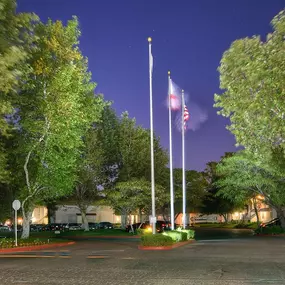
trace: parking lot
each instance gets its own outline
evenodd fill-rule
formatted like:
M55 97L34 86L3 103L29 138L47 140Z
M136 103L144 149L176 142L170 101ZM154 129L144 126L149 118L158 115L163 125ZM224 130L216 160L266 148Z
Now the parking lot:
M204 284L208 285L219 284L235 285L240 284L285 284L285 238L243 237L219 238L208 235L207 239L200 239L195 243L169 251L142 251L137 249L137 241L123 239L102 239L79 241L75 245L57 250L43 251L9 255L1 255L0 260L0 284L25 284L29 285L42 284L143 284L169 284L173 285L180 284L194 285Z

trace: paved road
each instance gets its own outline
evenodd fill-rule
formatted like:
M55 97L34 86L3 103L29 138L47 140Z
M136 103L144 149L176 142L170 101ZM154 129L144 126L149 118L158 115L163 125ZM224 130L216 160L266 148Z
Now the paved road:
M195 238L198 240L202 240L209 239L211 240L216 239L234 239L238 238L240 239L253 237L254 232L252 230L246 229L226 229L220 228L222 229L216 228L210 228L196 227L198 228L194 228L196 236Z
M285 238L255 238L211 239L208 232L208 239L200 240L195 243L170 251L138 251L136 242L126 241L108 241L96 240L79 242L75 245L64 249L67 251L31 253L30 257L25 257L18 254L13 257L0 257L0 284L19 285L66 284L70 285L89 284L117 285L122 284L126 285L131 284L186 285L228 285L271 284L278 285L285 284Z

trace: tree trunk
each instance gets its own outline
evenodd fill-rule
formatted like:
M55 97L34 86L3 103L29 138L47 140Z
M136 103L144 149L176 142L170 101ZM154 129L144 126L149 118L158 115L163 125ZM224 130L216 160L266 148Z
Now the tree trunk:
M128 219L131 229L131 231L134 235L134 231L131 219L131 214L128 215Z
M127 215L124 213L122 213L121 216L121 228L125 230L126 229L127 221Z
M282 207L276 207L277 216L280 220L282 229L285 230L285 209Z
M139 222L142 223L142 211L143 210L139 209Z
M257 202L255 198L253 198L253 202L254 210L256 215L257 223L258 228L260 224L259 212L257 206Z
M82 219L82 223L84 230L85 231L89 231L89 226L88 221L86 215L87 208L86 206L82 206L80 207L79 207L81 214Z
M222 214L223 218L224 216L225 223L228 223L228 215L226 214Z
M55 213L58 208L56 204L57 203L47 203L46 206L47 208L48 224L55 223Z
M28 210L27 213L22 207L23 221L23 229L21 237L22 239L26 239L29 238L30 234L30 224L32 216L32 211Z

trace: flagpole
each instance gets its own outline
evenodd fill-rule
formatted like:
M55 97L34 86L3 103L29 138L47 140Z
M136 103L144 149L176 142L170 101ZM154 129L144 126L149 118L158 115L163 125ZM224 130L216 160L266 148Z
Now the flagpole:
M182 90L182 105L181 103L182 109L182 184L183 188L182 192L183 196L183 203L182 208L183 216L183 229L187 228L186 227L186 187L185 168L185 124L184 113L185 105L184 94L184 90Z
M172 155L172 128L171 109L171 97L170 99L171 91L171 85L170 70L168 73L168 84L169 88L168 92L169 112L169 143L170 161L170 197L171 215L171 228L173 231L175 227L174 224L175 221L174 216L174 198L173 179L173 174Z
M149 76L150 96L150 137L151 143L150 141L151 155L151 184L152 204L152 222L152 233L156 235L156 221L155 216L156 218L155 207L155 188L154 167L154 156L153 135L153 108L152 87L152 71L153 67L152 48L152 40L149 36L148 40L149 44Z

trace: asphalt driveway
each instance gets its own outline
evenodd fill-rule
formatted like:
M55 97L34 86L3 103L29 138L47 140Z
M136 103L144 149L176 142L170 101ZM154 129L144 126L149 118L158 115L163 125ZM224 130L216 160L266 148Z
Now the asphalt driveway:
M122 284L126 285L131 284L186 285L226 285L271 284L278 285L285 284L285 239L269 237L238 237L232 232L232 238L216 238L215 234L212 239L208 231L204 239L200 239L195 243L169 251L142 251L137 249L137 243L133 241L119 240L102 240L82 241L61 251L46 251L31 253L29 257L25 254L17 254L13 256L0 256L0 284L36 285L47 284L66 284L70 285L89 284L117 285Z

